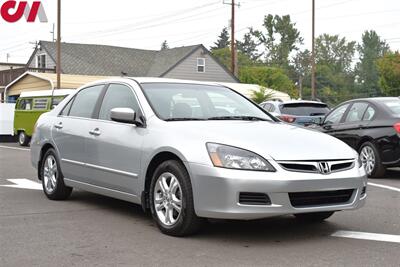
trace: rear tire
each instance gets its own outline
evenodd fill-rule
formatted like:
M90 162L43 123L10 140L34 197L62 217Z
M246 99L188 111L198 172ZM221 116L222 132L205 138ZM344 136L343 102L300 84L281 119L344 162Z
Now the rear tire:
M360 157L364 167L365 168L369 178L379 178L384 176L386 171L385 167L382 163L379 151L378 150L374 144L370 142L366 142L361 145L361 146L359 150Z
M24 131L20 131L18 134L18 141L21 147L22 146L28 146L30 141L31 137L27 136L25 132Z
M43 190L45 194L49 199L54 200L64 200L68 198L71 194L73 189L70 187L65 186L64 181L64 177L61 171L60 165L55 150L51 148L51 149L47 150L42 159L41 163L40 176L42 183Z
M190 178L183 164L175 160L169 160L160 164L155 171L152 178L150 188L150 207L153 218L161 232L165 234L178 237L193 234L200 229L204 221L204 219L197 217L195 213L194 206L192 188Z
M318 212L314 213L304 213L294 214L295 218L302 222L313 223L321 222L332 216L335 213L333 212Z

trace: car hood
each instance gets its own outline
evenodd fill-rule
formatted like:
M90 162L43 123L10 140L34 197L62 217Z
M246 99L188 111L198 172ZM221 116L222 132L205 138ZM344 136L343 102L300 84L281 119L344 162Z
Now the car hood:
M258 121L183 121L181 122L168 122L168 126L173 128L174 133L179 132L181 137L186 139L192 137L202 141L218 143L237 147L252 151L266 158L271 158L275 160L324 160L351 159L355 157L355 153L353 149L338 139L314 130L307 129L293 125L282 123Z

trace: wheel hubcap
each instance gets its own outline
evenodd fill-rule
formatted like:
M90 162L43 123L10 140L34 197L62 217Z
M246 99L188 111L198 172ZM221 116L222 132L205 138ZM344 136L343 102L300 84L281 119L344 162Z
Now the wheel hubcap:
M362 163L365 169L369 176L373 172L375 165L376 161L374 152L372 148L368 146L365 146L361 151L360 155Z
M154 192L154 205L157 216L160 221L164 224L168 226L174 225L180 217L182 208L182 193L180 184L177 178L172 174L167 172L160 175L156 182Z
M56 159L53 155L49 155L45 160L44 165L44 170L43 180L45 189L48 193L52 193L55 189L57 181L58 172Z
M25 141L25 134L21 132L19 135L19 140L20 144L23 144Z

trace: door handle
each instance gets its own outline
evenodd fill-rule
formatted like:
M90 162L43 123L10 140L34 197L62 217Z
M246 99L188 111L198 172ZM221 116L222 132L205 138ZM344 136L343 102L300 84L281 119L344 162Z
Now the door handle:
M102 134L101 133L99 129L100 128L96 128L93 130L89 131L89 135L90 134L94 136L98 136Z
M63 126L62 122L60 122L54 126L56 129L62 129L63 127Z

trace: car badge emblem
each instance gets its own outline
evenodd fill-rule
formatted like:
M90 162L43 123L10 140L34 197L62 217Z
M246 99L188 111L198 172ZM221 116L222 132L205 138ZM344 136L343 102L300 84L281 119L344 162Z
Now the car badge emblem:
M329 166L328 162L318 162L318 169L319 173L323 174L327 174L331 173L330 164Z

